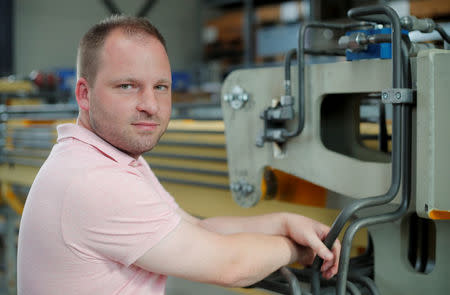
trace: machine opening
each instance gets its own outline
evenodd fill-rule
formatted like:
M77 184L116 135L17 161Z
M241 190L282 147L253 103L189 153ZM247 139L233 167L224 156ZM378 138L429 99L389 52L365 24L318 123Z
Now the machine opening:
M434 221L418 217L415 213L410 216L408 221L409 225L408 232L408 259L412 267L418 272L427 274L433 271L435 264L436 238L436 229Z
M364 161L379 162L390 162L390 120L386 120L386 113L384 106L380 106L379 93L349 93L347 94L330 94L325 96L321 105L321 139L325 147L338 153Z

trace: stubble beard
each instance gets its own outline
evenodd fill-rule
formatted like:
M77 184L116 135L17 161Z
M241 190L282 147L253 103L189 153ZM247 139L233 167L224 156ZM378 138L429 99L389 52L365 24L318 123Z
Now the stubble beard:
M90 119L90 125L96 134L113 146L135 158L146 152L150 151L159 141L165 130L161 130L159 129L154 132L144 134L140 134L133 129L131 123L120 127L123 128L114 128L114 124L108 124L108 122L113 122L113 120L103 119L109 116L100 110L93 106L89 119Z

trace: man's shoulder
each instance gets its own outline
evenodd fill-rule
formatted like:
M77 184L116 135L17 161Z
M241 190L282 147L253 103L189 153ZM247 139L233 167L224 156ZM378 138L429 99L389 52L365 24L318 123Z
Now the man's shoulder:
M70 138L55 144L47 159L46 164L53 167L62 165L66 169L71 169L95 167L101 165L109 165L114 166L115 161L93 146L85 143L76 139Z

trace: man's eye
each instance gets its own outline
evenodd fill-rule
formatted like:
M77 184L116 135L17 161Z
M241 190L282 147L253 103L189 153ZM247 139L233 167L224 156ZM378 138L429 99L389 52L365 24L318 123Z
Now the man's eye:
M159 90L163 91L168 89L168 86L164 85L158 85L155 87L158 91Z
M133 85L131 84L121 84L120 83L119 88L126 90L128 90L133 88Z

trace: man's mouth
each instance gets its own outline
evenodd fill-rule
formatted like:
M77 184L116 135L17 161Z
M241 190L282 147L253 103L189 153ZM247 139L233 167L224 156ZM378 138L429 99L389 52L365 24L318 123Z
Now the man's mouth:
M159 123L146 121L139 121L137 122L131 124L140 130L147 131L154 131L159 125Z

